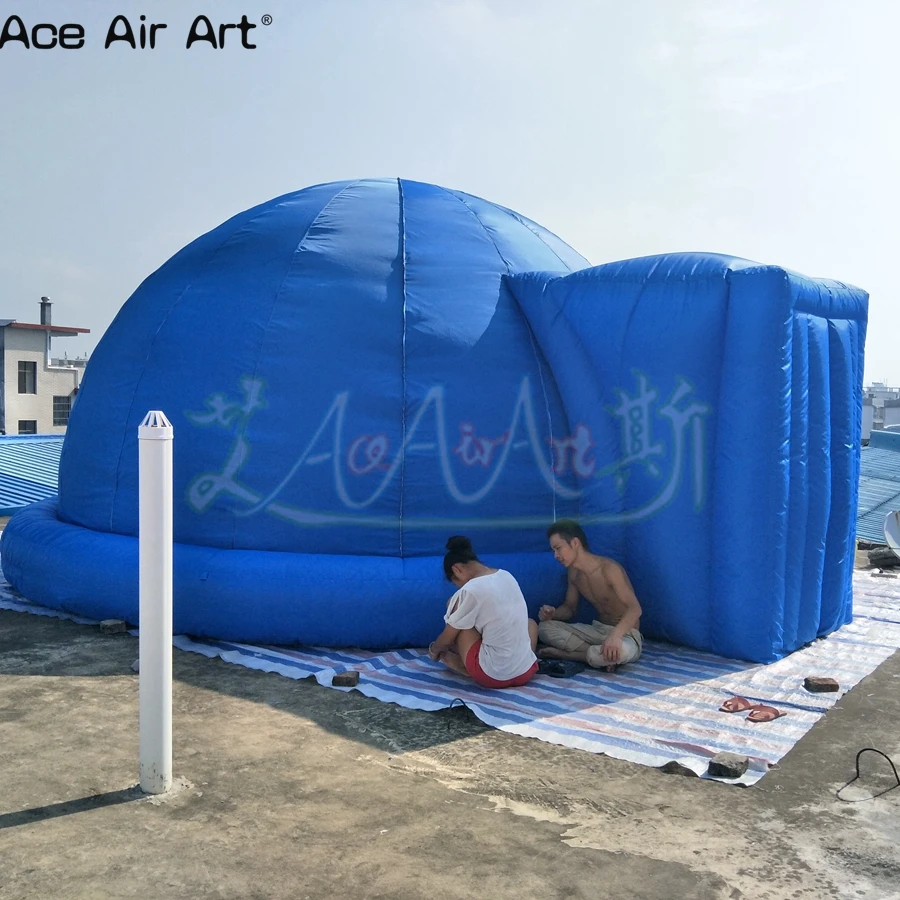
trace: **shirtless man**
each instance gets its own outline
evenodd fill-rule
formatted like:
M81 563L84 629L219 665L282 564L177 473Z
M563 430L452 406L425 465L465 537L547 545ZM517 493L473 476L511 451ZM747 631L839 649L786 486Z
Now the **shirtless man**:
M590 553L584 530L573 520L562 519L550 526L546 534L557 561L568 569L568 584L564 602L558 607L543 605L539 611L539 640L547 646L537 652L540 657L582 661L593 667L614 670L615 665L637 661L643 648L639 627L642 610L629 579L622 566L610 559ZM591 624L567 624L577 611L580 595L586 598L597 611L598 619Z

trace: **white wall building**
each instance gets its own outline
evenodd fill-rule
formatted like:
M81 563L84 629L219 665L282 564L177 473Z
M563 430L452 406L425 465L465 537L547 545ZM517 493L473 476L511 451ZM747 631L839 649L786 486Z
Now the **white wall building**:
M69 361L51 358L51 348L53 339L89 333L89 329L51 325L50 300L41 298L41 324L22 323L9 319L0 319L0 430L5 434L49 434L65 432L71 407L80 385L84 369L83 360Z
M884 429L897 430L900 428L900 398L896 399L887 399L884 401L883 414L883 422L882 426Z
M867 440L872 430L880 430L891 425L900 424L900 388L890 387L883 383L876 382L863 388L862 436L863 440Z
M867 440L870 436L871 432L874 427L874 407L872 398L864 397L862 411L862 439Z

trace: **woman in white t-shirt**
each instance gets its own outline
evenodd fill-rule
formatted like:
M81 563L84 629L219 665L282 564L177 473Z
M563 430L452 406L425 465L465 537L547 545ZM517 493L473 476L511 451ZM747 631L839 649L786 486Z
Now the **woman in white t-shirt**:
M448 539L444 565L445 576L459 589L450 599L444 619L447 626L429 648L429 655L433 660L442 662L457 673L470 676L482 687L499 688L523 685L537 672L538 664L535 654L538 627L536 622L529 619L525 600L516 579L507 571L486 566L476 557L469 538L457 536Z

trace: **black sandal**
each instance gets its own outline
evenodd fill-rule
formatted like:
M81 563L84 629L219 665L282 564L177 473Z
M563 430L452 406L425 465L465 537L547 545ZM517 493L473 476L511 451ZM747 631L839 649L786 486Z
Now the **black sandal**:
M539 659L538 674L546 675L557 678L567 678L578 674L586 668L585 664L575 660L547 659Z

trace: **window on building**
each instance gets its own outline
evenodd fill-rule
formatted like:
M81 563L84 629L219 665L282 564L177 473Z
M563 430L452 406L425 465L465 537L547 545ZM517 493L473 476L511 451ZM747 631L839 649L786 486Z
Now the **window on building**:
M71 396L53 396L53 426L66 426L68 423L72 402Z
M37 367L36 362L20 360L18 363L18 392L21 394L36 394L36 385Z
M37 434L37 420L18 420L18 434Z

